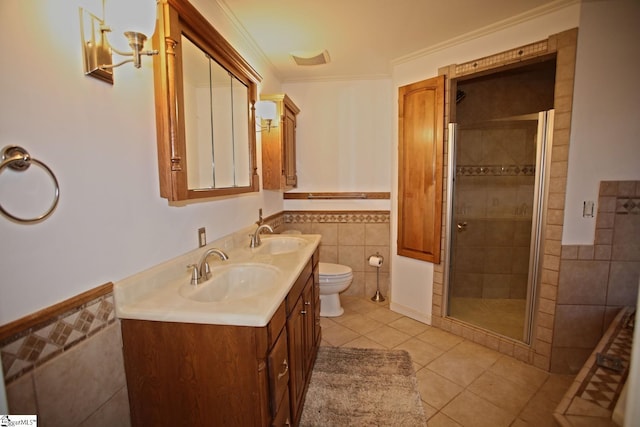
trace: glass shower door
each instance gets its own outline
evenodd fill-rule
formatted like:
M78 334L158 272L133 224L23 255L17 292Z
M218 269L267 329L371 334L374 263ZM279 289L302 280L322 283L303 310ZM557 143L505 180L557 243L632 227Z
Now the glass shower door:
M552 118L552 111L461 126L452 126L450 130L449 209L449 225L448 316L520 341L529 342L531 311L539 261L539 243L543 197L547 139L550 134L547 128Z

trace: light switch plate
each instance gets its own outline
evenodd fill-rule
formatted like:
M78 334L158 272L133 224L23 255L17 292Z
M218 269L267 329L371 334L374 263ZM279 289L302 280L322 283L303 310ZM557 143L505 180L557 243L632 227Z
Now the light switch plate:
M202 247L206 245L206 231L205 227L203 227L198 229L198 233L199 247Z

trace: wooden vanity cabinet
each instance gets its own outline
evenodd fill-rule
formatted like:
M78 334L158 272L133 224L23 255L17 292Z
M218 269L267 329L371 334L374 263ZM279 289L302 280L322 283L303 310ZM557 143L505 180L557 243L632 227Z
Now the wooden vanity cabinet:
M287 296L266 327L252 327L121 319L124 362L127 380L132 426L216 425L225 426L283 426L298 425L306 391L320 340L318 277L318 251L316 250Z
M317 250L287 297L287 310L288 314L287 329L289 340L290 379L289 389L290 395L291 414L295 425L299 424L307 388L309 383L313 366L321 338L319 311L319 295L318 268L319 254Z
M275 95L260 95L260 101L270 101L276 103L277 118L273 125L269 127L266 120L261 120L262 168L263 188L269 190L278 190L285 191L295 188L297 184L296 153L296 134L297 116L300 111L293 101L285 94L277 94Z

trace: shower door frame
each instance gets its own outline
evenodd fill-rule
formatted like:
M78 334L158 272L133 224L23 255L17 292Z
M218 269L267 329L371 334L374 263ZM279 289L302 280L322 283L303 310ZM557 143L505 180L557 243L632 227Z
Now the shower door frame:
M540 285L540 276L542 268L543 254L543 244L545 230L550 167L553 142L554 110L538 112L537 123L535 177L534 185L530 251L523 334L521 342L530 345L533 337L533 328L537 290ZM447 155L446 210L447 214L445 220L445 245L444 294L443 299L446 317L462 322L467 323L449 315L449 298L452 264L451 259L454 228L454 191L456 171L456 153L457 123L449 122L448 127ZM475 327L484 328L471 324ZM498 332L487 330L492 333Z

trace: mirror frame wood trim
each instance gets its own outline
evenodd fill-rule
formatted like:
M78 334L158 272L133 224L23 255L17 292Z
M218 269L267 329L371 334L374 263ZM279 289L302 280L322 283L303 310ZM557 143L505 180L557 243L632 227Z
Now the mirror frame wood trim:
M257 171L255 119L255 103L257 99L257 85L263 79L240 54L213 27L187 0L158 0L158 18L157 27L153 37L153 45L160 53L154 57L154 85L160 191L160 196L171 201L179 201L231 195L259 191L259 179ZM186 36L245 84L248 88L249 110L249 186L214 189L189 189L187 183L187 166L185 127L184 121L179 119L184 113L181 45L180 42L182 34Z

